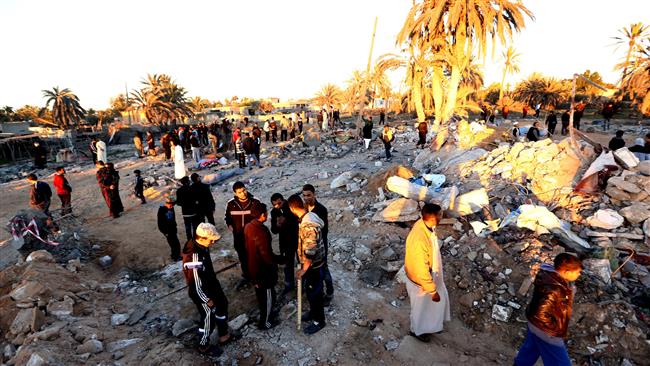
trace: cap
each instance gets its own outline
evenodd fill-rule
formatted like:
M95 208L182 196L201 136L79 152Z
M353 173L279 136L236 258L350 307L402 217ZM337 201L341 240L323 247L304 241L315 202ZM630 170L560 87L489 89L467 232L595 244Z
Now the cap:
M196 230L196 235L201 237L204 238L215 241L219 240L221 237L219 233L217 231L214 225L207 223L200 223Z

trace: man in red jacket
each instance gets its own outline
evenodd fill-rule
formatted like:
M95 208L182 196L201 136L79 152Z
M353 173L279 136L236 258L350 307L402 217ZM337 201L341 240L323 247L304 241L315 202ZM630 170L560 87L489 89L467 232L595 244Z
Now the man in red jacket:
M258 327L261 330L267 330L276 325L272 312L276 297L275 288L277 281L277 257L273 252L271 243L272 239L271 233L264 223L267 219L268 213L266 205L262 203L251 208L251 215L254 219L245 225L244 234L246 248L250 280L254 286L260 312Z
M56 168L56 172L53 179L53 183L55 187L57 195L58 195L61 201L61 216L66 215L72 213L71 202L71 195L72 189L70 185L65 177L65 168L61 166Z

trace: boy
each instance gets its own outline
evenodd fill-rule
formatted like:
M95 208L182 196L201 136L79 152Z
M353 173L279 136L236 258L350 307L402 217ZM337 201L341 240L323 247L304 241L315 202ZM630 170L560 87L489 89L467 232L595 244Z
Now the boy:
M542 357L544 365L552 365L567 366L571 365L565 342L567 336L568 326L570 320L575 289L570 283L578 279L582 270L582 262L576 257L567 253L561 253L555 257L553 265L543 264L535 279L533 296L526 312L528 323L527 336L514 361L515 366L531 366L535 364L538 358Z
M180 253L180 243L177 234L177 226L175 218L174 206L175 202L173 198L167 195L164 205L160 206L157 215L157 222L159 230L166 238L171 250L171 259L174 261L179 261L182 259Z
M144 182L142 177L141 176L141 172L140 170L136 170L134 171L135 177L134 195L141 200L141 204L145 204L146 202L143 192L144 188L143 184Z

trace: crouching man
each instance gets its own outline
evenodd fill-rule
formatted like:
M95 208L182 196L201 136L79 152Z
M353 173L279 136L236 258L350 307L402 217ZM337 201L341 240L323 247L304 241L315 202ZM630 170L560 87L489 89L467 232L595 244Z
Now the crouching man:
M555 257L553 265L543 264L538 272L534 282L534 293L526 312L528 323L528 329L526 338L517 355L514 364L518 366L533 366L541 355L544 365L571 366L565 342L572 310L575 287L569 283L578 279L582 270L582 262L576 257L567 253L561 253Z
M188 240L182 251L183 263L183 271L188 287L189 296L195 304L199 312L201 321L199 329L200 340L198 350L203 354L217 358L222 352L221 348L209 344L210 335L216 325L219 337L219 345L224 345L235 339L229 332L228 323L228 302L214 271L209 251L209 247L219 240L220 236L213 225L206 223L200 223L197 228L195 238Z
M442 332L444 321L451 321L449 298L444 281L442 259L438 239L435 232L435 228L442 217L442 211L440 206L435 204L425 204L421 211L422 218L415 223L406 240L405 269L407 277L406 286L410 301L411 309L410 319L411 327L410 335L424 342L430 341L430 334Z

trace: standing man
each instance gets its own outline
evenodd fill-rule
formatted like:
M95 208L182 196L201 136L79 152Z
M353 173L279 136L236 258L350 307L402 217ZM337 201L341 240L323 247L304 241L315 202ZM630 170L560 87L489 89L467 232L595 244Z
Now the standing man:
M135 150L138 157L143 157L144 155L144 151L142 138L142 134L140 131L136 131L133 139L134 143Z
M174 205L175 203L172 197L166 196L164 205L160 205L157 215L157 222L159 230L165 237L171 250L171 259L174 261L178 261L182 259L180 255L180 243L177 234L177 226L175 218Z
M164 153L165 159L165 160L169 160L171 159L172 149L171 143L172 139L171 135L169 133L165 133L161 138L161 145Z
M282 262L285 265L284 270L284 276L285 288L283 289L282 296L288 293L295 288L295 280L294 276L295 266L295 261L298 243L298 221L289 208L288 203L280 193L274 193L271 197L271 201L273 208L271 212L271 233L278 234L280 253L283 259Z
M173 149L174 173L175 179L180 179L186 176L186 170L184 160L184 151L182 146L178 144L177 139L171 139L171 146Z
M417 148L419 147L424 148L426 144L426 139L428 131L428 125L426 121L423 121L418 124L417 128L418 132L418 141L416 145L416 149Z
M554 135L555 130L557 123L557 118L555 112L556 111L550 111L550 112L545 121L549 134L550 135ZM566 135L568 124L568 120L565 128L564 119L564 114L562 117L562 135Z
M149 130L146 134L147 152L148 156L156 156L155 141L154 134L150 131Z
M322 232L324 253L323 261L324 259L323 272L324 280L326 287L326 293L324 299L325 303L328 307L332 299L334 290L332 277L328 265L328 248L329 244L328 237L328 231L329 227L328 222L328 209L316 199L315 187L310 184L305 184L302 189L302 193L306 209L310 212L315 213L323 222Z
M93 137L90 142L89 147L93 161L93 165L97 163L97 149L96 145L97 141L97 137Z
M267 119L264 123L263 128L265 135L265 141L268 143L270 140L270 125L268 120Z
M72 213L71 202L71 195L72 189L69 183L65 177L65 168L61 166L56 168L56 172L53 179L53 183L56 191L61 201L61 216L66 215Z
M534 282L534 292L530 303L526 311L526 317L528 321L528 328L526 338L514 361L515 366L533 366L541 355L544 365L570 366L571 362L569 358L565 342L567 336L575 291L575 286L571 284L580 277L582 269L582 263L578 258L568 253L560 253L555 257L553 265L542 264Z
M291 211L298 219L299 223L298 238L298 256L300 261L301 267L296 273L297 280L301 281L304 275L307 289L307 296L310 307L309 313L304 316L297 314L305 321L311 321L304 329L304 334L313 334L319 331L325 327L325 319L323 297L323 284L324 276L323 269L325 252L324 254L322 231L324 224L322 220L313 212L308 212L303 201L299 195L293 195L288 199L288 204Z
M97 160L106 163L108 162L107 157L107 147L105 142L101 140L98 139L95 145L96 147Z
M563 112L563 114L561 116L562 132L561 130L562 135L566 135L569 133L570 115L569 111L567 110Z
M415 223L406 240L405 268L407 280L406 285L411 305L410 324L410 335L423 342L430 342L430 334L439 332L443 330L443 321L451 321L449 299L444 281L443 272L442 258L437 237L434 230L442 217L441 207L435 204L426 203L421 210L422 218Z
M200 139L199 135L198 130L194 130L194 131L190 133L189 142L191 150L193 160L197 163L199 162L201 158L200 145Z
M394 136L393 132L387 124L385 124L383 128L382 135L382 141L384 145L386 158L387 161L391 159L391 150L392 146L391 144L393 140L394 142Z
M134 195L135 197L140 199L141 200L141 204L146 204L146 200L143 192L144 190L144 181L142 177L141 176L141 171L137 169L135 170L134 171L135 178L134 189Z
M277 284L277 261L272 249L272 236L270 231L264 224L268 216L267 208L265 204L261 203L251 208L251 215L253 219L245 225L244 232L246 252L250 279L254 287L260 313L258 327L261 330L268 330L277 324L273 318L273 308L276 301L275 285Z
M290 123L286 116L283 115L280 122L281 133L280 136L280 141L287 141L287 139L288 135L287 135L290 125Z
M373 125L372 116L371 116L367 119L363 118L364 123L364 127L362 129L362 134L363 136L365 149L368 150L372 139L372 133Z
M34 147L33 152L34 160L34 164L35 168L40 169L41 169L45 168L47 160L47 151L40 141L36 141L33 143Z
M109 209L109 214L113 215L112 214L111 207L111 203L109 193L109 188L103 183L109 179L108 177L109 173L103 161L98 160L96 164L97 171L96 172L96 177L100 190L105 201Z
M203 220L207 219L208 223L214 225L215 223L214 219L215 203L210 187L210 186L202 182L200 177L197 173L193 173L190 177L192 182L191 188L193 196L197 203L197 222L206 222Z
M580 125L581 119L583 116L586 105L583 101L581 101L575 106L574 115L574 127L578 130L580 130Z
M383 108L380 112L380 116L379 125L384 125L385 123L385 115L386 117L385 111Z
M261 205L260 201L254 198L247 190L243 182L238 181L234 183L233 188L234 197L227 203L225 214L225 221L228 228L233 233L233 244L238 256L242 272L242 279L236 287L240 289L247 285L250 278L248 271L248 263L246 255L245 242L245 236L244 229L246 224L250 222L253 218L251 214L253 207Z
M274 117L271 117L271 122L270 120L269 126L273 143L277 143L277 123L274 119Z
M242 141L242 148L244 153L243 155L246 162L244 166L249 163L249 169L253 169L253 165L259 165L259 160L258 162L256 151L257 151L256 144L256 140L250 136L250 133L246 133L246 134Z
M36 210L39 210L49 216L49 208L51 201L52 192L50 186L46 182L38 181L36 174L32 173L27 176L27 180L32 186L30 192L30 207Z
M209 342L210 336L216 324L218 332L220 345L224 345L235 339L229 332L228 323L228 301L216 276L210 255L209 247L219 240L220 236L213 225L202 222L197 229L196 238L188 241L184 246L182 254L184 276L187 284L189 297L195 304L199 312L201 321L198 329L200 338L198 350L203 354L217 358L223 351L218 347L210 346Z
M195 196L195 192L190 185L190 177L185 176L180 179L181 187L177 189L176 193L177 201L176 199L177 204L181 206L187 240L192 240L198 225L201 221L199 218L197 206L197 197Z
M215 158L217 157L218 149L218 138L216 132L213 130L209 130L208 135L208 140L212 149L213 153L215 154Z
M613 116L615 111L614 109L614 105L612 102L609 102L605 103L601 112L604 118L603 130L605 131L609 130L611 121L611 119Z

